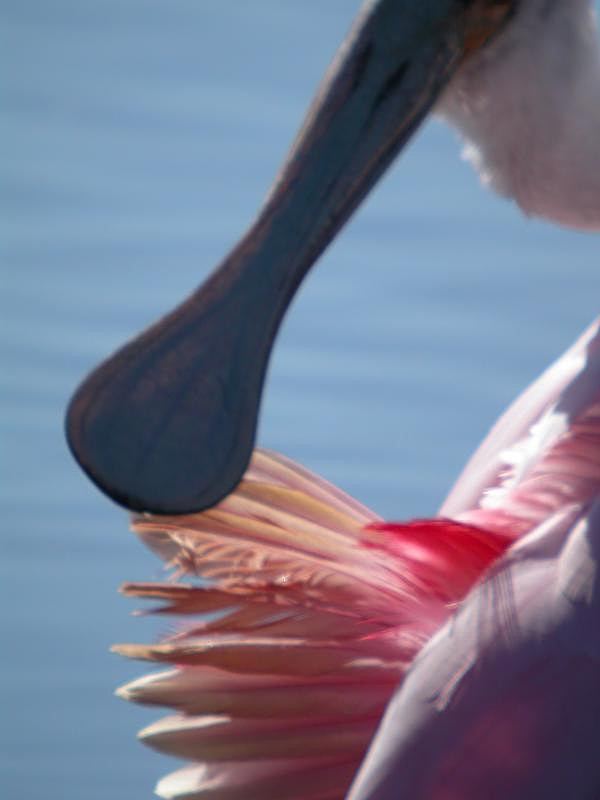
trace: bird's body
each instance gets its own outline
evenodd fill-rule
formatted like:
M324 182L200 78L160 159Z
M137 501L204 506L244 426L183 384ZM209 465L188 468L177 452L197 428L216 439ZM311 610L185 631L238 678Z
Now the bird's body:
M175 634L157 645L118 647L126 655L173 664L174 669L136 681L119 692L130 700L174 707L177 713L141 733L152 746L196 763L159 783L162 797L193 800L343 800L362 757L368 752L347 798L358 800L599 800L598 743L600 736L600 335L597 323L511 407L472 459L436 519L391 525L322 480L281 457L257 452L239 487L251 451L261 388L274 335L294 291L316 258L433 106L465 135L469 156L492 187L515 200L525 212L579 228L600 229L600 62L591 6L588 0L368 0L334 63L260 217L229 257L197 293L93 372L74 397L68 415L69 442L85 470L109 495L142 514L133 523L141 538L190 582L126 585L127 594L166 600L162 612L185 617Z
M518 539L489 569L453 617L421 651L401 689L389 705L382 724L348 800L475 800L479 798L522 800L596 800L600 787L598 744L600 729L600 349L598 322L515 402L479 448L440 511L456 519L510 532Z

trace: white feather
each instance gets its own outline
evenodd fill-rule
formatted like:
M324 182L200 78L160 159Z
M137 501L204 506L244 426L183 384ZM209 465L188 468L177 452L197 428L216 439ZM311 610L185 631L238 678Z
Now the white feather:
M499 36L465 63L440 100L436 111L459 130L466 141L464 154L480 173L483 182L502 194L514 198L525 213L548 218L562 224L585 229L600 229L600 54L595 16L589 0L522 0L514 17Z

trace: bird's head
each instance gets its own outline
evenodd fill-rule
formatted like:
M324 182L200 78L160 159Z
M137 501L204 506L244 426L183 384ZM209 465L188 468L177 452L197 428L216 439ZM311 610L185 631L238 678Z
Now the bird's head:
M590 6L585 1L531 0L367 0L323 81L299 135L256 222L211 277L189 299L98 367L76 392L67 413L67 440L81 466L104 491L128 508L159 513L185 513L211 506L233 489L246 468L254 442L259 402L269 354L281 319L302 278L444 93L439 108L472 135L474 129L486 136L494 114L478 118L479 108L462 101L471 84L478 84L479 70L488 73L487 87L503 88L507 79L491 68L516 49L513 42L528 33L517 26L529 21L535 7L539 15L568 16L567 8ZM526 209L522 195L500 181L499 189L513 193ZM516 53L537 48L533 39ZM491 93L485 96L493 108L497 101ZM517 93L520 76L513 73ZM520 171L510 174L518 182Z

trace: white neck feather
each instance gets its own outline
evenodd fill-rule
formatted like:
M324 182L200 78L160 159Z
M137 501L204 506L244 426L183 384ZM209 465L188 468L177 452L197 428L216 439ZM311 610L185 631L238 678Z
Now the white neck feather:
M565 225L587 229L600 229L600 60L597 30L590 0L523 0L514 18L492 43L465 63L439 102L437 110L445 119L458 128L466 140L465 155L479 170L483 181L501 193L515 199L525 213L548 218Z

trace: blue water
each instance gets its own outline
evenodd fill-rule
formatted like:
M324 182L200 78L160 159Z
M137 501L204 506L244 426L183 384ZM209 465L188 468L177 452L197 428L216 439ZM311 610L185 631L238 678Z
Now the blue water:
M112 689L144 670L107 653L111 642L152 639L161 629L153 622L129 617L133 605L115 593L121 581L156 577L159 565L127 531L127 516L98 493L77 470L62 441L62 413L71 391L90 367L192 289L236 240L254 214L299 123L316 84L359 3L354 0L102 0L23 0L2 5L0 31L0 205L2 385L0 425L2 438L2 604L0 795L19 799L93 800L150 798L155 779L174 765L137 744L134 731L158 715L113 699ZM434 514L465 459L505 404L577 335L598 311L599 239L524 219L513 206L482 191L470 169L458 159L454 135L435 122L428 124L309 278L287 320L271 366L259 439L322 473L388 517Z

